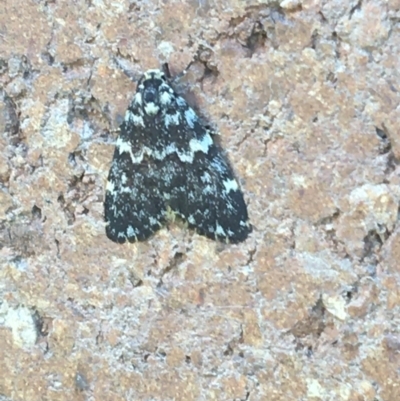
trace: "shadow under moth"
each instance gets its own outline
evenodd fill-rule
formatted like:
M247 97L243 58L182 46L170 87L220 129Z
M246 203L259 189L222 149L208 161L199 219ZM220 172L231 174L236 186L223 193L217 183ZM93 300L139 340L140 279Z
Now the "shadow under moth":
M109 173L104 204L107 238L118 243L141 241L145 240L166 224L178 218L199 234L215 240L230 243L238 243L244 241L251 231L246 205L237 181L229 164L215 138L218 134L202 124L196 114L186 101L173 90L165 73L159 70L149 70L139 79L136 92L126 112L116 143L112 164Z

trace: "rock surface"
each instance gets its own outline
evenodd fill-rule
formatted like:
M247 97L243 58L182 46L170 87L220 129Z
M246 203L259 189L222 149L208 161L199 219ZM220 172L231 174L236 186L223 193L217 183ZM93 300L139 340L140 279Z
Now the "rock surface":
M40 1L2 0L0 7L0 352L0 399L10 401L29 400L145 400L400 401L400 227L398 215L400 198L400 25L400 1L225 0L221 1ZM102 214L105 182L112 156L116 132L136 85L125 73L136 76L167 61L175 76L191 63L188 73L174 85L206 121L220 130L222 141L244 191L254 232L245 243L233 246L217 244L174 224L143 243L120 246L106 239Z

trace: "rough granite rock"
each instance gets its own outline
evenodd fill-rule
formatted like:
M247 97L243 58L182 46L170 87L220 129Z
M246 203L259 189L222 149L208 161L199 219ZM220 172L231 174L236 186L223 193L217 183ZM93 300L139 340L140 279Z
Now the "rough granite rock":
M295 401L400 401L400 127L400 1L289 0L177 1L38 1L2 0L0 12L0 401L79 400L198 401L202 400ZM246 242L233 246L219 245L177 225L162 230L147 242L120 246L106 239L103 218L104 187L118 127L135 88L134 78L149 68L158 68L166 61L176 76L190 64L189 72L175 83L175 87L207 122L220 130L222 141L244 191L254 231Z

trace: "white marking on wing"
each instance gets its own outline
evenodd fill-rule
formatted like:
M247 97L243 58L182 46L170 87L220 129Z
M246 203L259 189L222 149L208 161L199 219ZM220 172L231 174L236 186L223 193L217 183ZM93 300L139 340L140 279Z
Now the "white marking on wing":
M170 114L166 114L165 117L165 123L166 127L169 127L171 125L175 125L175 126L179 124L180 120L180 115L181 114L177 113L172 115Z
M202 151L204 153L208 153L208 151L210 147L213 143L211 136L207 133L208 134L205 134L201 140L195 139L191 139L189 143L189 146L192 152Z
M172 97L170 93L166 91L163 91L160 96L160 103L165 106L169 105L171 103Z
M223 184L225 188L225 189L228 193L231 191L235 191L239 189L239 187L236 180L234 179L228 179L224 181L223 180Z
M192 108L189 107L184 113L185 114L185 118L187 123L190 128L194 128L194 124L197 119L198 119L195 113Z
M216 225L215 234L217 235L226 236L226 234L223 228L217 223Z
M149 102L144 106L145 112L149 115L153 115L157 114L159 110L159 106L158 106L153 102Z

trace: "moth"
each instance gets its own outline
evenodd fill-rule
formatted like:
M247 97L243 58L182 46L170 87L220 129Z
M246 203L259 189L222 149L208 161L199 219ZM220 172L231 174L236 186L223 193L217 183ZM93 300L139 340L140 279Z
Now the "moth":
M126 112L123 123L121 124L107 183L104 206L107 238L118 243L144 241L163 226L177 218L199 234L214 240L230 243L238 243L244 241L252 230L249 222L247 209L241 190L230 165L216 139L219 134L204 125L194 111L181 96L176 93L170 84L169 79L163 71L155 69L146 71L138 82L136 92Z

